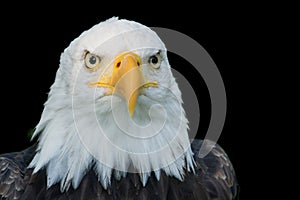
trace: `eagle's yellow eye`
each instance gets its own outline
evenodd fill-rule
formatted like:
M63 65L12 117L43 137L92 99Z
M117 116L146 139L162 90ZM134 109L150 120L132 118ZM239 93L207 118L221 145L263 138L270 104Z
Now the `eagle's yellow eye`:
M85 59L85 65L87 69L91 70L95 70L99 68L101 59L100 58L100 57L94 54L87 52L84 59Z
M149 64L155 69L159 69L161 64L162 59L159 52L158 54L157 52L157 54L150 56L149 60Z

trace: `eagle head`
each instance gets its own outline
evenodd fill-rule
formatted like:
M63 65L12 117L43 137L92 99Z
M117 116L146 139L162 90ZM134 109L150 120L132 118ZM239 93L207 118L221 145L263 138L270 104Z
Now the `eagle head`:
M182 180L184 175L184 170L193 170L194 163L188 135L188 121L183 110L181 94L168 61L166 47L156 33L149 28L137 22L112 18L94 26L90 29L84 32L69 45L61 55L60 64L58 69L40 120L35 130L33 137L39 135L39 145L35 156L30 165L35 173L44 168L46 169L48 187L60 182L62 190L67 190L71 184L76 189L84 176L90 169L94 171L103 187L107 188L112 178L120 179L128 173L138 173L144 186L152 171L159 181L161 171Z

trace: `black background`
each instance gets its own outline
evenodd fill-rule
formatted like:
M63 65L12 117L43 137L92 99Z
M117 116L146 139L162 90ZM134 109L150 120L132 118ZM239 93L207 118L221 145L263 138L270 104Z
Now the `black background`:
M192 10L193 6L187 8L174 5L179 11L172 9L168 10L169 14L164 13L164 9L156 3L150 4L140 9L133 8L129 5L122 5L123 12L119 12L110 7L82 2L77 8L67 7L62 8L57 5L38 5L38 7L25 8L17 13L11 5L7 14L1 14L1 76L0 80L1 94L1 138L0 153L22 150L31 144L27 134L38 122L43 109L43 104L46 100L49 89L54 80L56 71L58 67L60 54L69 44L72 40L79 36L83 31L100 22L114 16L136 21L150 27L163 27L179 31L191 37L204 47L216 64L222 76L225 85L227 96L227 115L225 125L221 136L218 142L225 150L229 156L235 168L238 180L241 186L241 199L255 199L256 194L262 192L257 187L262 181L261 173L253 173L262 169L258 163L255 148L259 148L256 139L261 136L259 129L260 122L257 117L259 113L253 108L260 101L258 92L253 92L259 78L255 76L257 69L251 58L258 56L255 52L251 51L256 45L264 23L254 18L256 14L244 9L217 10L213 7L197 7ZM190 70L180 72L185 76L202 99L200 107L202 113L198 136L202 139L209 122L209 99L206 87L200 75L195 73L190 65ZM189 64L179 57L170 53L169 61L175 69L177 64ZM182 11L187 10L187 14Z

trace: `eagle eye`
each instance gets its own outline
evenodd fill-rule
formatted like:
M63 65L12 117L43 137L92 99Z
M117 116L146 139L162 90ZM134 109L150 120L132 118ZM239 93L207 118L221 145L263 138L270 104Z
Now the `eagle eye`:
M84 60L85 60L85 65L87 69L91 70L95 70L99 68L101 60L100 57L94 54L87 52L86 52Z
M149 57L149 64L155 69L159 69L161 64L162 59L160 53L158 53Z

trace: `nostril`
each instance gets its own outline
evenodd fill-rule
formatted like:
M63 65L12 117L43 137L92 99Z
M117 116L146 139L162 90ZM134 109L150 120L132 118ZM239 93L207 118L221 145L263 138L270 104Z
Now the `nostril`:
M140 62L137 62L137 66L140 66Z
M119 68L121 64L121 62L119 62L116 64L116 68Z

